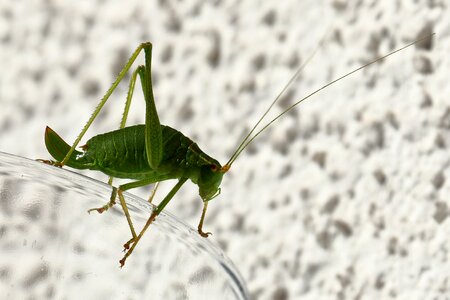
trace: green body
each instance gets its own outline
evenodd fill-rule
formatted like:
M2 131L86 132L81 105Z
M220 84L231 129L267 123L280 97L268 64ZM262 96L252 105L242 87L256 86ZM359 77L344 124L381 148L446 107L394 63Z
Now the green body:
M120 262L121 266L132 252L148 227L188 179L199 186L199 194L203 201L203 209L198 228L199 234L206 238L209 233L202 232L202 227L208 202L220 193L220 185L224 174L228 171L235 160L250 143L271 124L296 106L325 88L346 77L374 63L433 35L431 34L364 65L332 81L297 101L279 114L253 135L254 131L280 97L287 87L299 73L302 68L301 66L297 72L282 91L276 98L237 148L227 163L223 166L216 160L207 155L190 139L175 129L160 124L153 95L151 75L151 59L152 47L151 43L142 43L135 51L110 88L100 102L72 146L70 146L52 130L47 127L45 135L45 143L50 154L55 158L56 162L41 160L60 167L64 165L79 169L88 169L100 171L110 176L110 185L113 177L132 179L136 181L113 188L109 203L101 208L93 209L101 213L115 204L115 199L117 194L131 231L132 237L125 245L126 254ZM115 89L131 67L142 49L145 54L145 64L138 66L132 75L120 129L93 137L82 148L84 152L76 151L76 147ZM138 236L135 232L122 191L163 181L169 179L178 179L177 183L158 205L154 210ZM125 127L136 79L139 75L146 105L145 118L145 125L140 125Z
M207 155L190 139L171 127L160 124L152 88L151 63L152 43L142 43L135 51L112 85L93 112L91 117L81 131L71 147L54 131L47 126L45 133L45 143L49 152L57 161L40 160L46 163L61 167L65 165L78 169L88 169L100 171L110 176L109 185L115 177L135 180L112 188L110 200L105 206L89 210L95 210L101 213L114 205L116 196L119 196L120 202L131 231L132 238L124 245L126 252L120 263L122 267L126 259L132 252L148 227L174 196L185 182L189 179L199 187L199 194L203 201L203 210L198 227L198 231L201 236L206 237L210 234L202 231L202 227L208 203L212 199L220 193L220 185L224 174L229 167L222 167L218 161ZM123 116L118 130L98 135L92 138L82 148L83 152L74 150L115 89L131 67L139 54L143 50L145 54L145 64L137 67L131 78ZM122 192L130 189L164 181L170 179L179 179L176 184L153 211L140 233L136 233ZM146 105L145 114L145 125L140 125L125 127L135 85L137 76L139 76ZM154 192L149 200L151 202Z
M201 197L205 200L209 200L218 190L224 173L212 171L221 169L219 162L206 154L199 148L197 144L180 132L168 126L161 125L163 155L158 167L154 169L149 165L145 145L145 125L135 125L95 136L82 146L83 152L74 151L65 165L78 169L98 170L112 177L140 180L156 178L160 181L170 179L188 178L194 183L198 185ZM61 161L71 148L53 131L49 128L46 132L46 145L49 152L56 160ZM54 147L57 141L58 147Z

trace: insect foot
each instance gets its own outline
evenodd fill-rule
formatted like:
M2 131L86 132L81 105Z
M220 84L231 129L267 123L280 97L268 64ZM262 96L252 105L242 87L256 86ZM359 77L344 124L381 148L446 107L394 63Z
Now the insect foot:
M135 238L134 237L132 238L123 245L124 248L123 252L125 252L130 249L130 245L135 242Z
M122 258L120 261L119 259L120 268L123 268L124 265L126 260L126 257Z
M210 235L212 235L212 233L210 232L203 232L201 228L199 226L198 231L198 232L202 237L206 238Z
M93 211L96 211L101 214L102 213L108 210L108 209L116 204L115 200L117 195L118 190L116 189L118 188L114 187L113 186L111 195L110 200L107 204L99 208L94 208L90 209L87 211L89 214Z
M90 209L87 211L89 214L93 211L96 211L101 214L102 213L108 209L110 207L107 205L104 206L99 208L94 208Z
M204 204L202 213L199 224L198 225L198 232L202 237L206 238L210 235L212 235L212 233L210 232L203 232L202 227L203 229L203 224L207 208L208 205L208 201L204 201L203 204ZM220 194L220 190L219 188L219 192Z
M61 168L62 168L62 166L61 162L54 161L52 160L36 159L36 161L42 162L42 163L54 166Z
M146 223L139 234L139 235L135 236L133 233L133 238L124 245L125 248L129 247L129 249L125 252L124 256L120 261L119 259L120 267L121 269L124 265L126 260L132 253L134 249L137 245L139 241L152 222L153 222L159 213L159 211L153 211ZM131 247L128 246L132 245L131 246Z

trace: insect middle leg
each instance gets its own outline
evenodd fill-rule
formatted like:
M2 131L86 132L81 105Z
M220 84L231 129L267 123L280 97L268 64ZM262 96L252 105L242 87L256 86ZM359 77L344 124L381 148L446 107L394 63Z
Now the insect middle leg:
M130 248L130 244L134 242L136 238L137 238L135 232L134 234L132 229L132 238L126 242L123 246L124 246L124 251L128 250ZM148 201L151 205L155 194L160 182L156 182L149 197ZM132 225L130 225L130 228L132 228ZM119 198L121 195L122 194L119 194ZM131 221L131 220L129 221L130 223ZM124 211L125 213L125 208ZM126 219L128 220L128 218Z
M110 201L102 207L89 209L88 212L89 213L93 211L97 211L99 213L103 213L111 207L115 205L117 196L119 197L120 203L123 211L125 215L131 232L132 237L124 246L126 250L130 247L127 245L137 238L136 232L129 213L128 208L123 195L122 192L130 189L148 185L153 183L157 183L161 181L169 179L166 175L157 175L150 178L129 183L121 185L117 188L112 186L112 191Z
M106 205L102 206L103 207L89 209L88 212L89 213L93 211L97 211L98 213L102 213L108 210L108 209L116 204L116 198L118 194L120 202L120 203L126 217L131 233L132 237L135 238L136 236L136 232L133 225L126 203L123 196L122 191L120 188L112 187L112 191L111 195L110 200ZM110 180L110 182L112 178L111 176Z
M156 182L154 186L148 199L148 201L151 205L153 200L153 199L159 186L159 183L161 182Z
M165 207L168 203L178 191L181 187L187 180L189 178L180 178L176 185L172 189L161 202L153 211L143 228L137 237L132 239L128 242L128 246L133 243L131 247L127 251L124 256L120 261L120 267L123 267L127 258L131 255L134 249L145 232L155 219Z

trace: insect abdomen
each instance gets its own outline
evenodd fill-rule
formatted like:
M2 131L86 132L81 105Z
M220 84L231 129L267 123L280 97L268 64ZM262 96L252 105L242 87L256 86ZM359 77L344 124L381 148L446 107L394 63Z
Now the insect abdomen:
M152 169L148 164L145 146L145 125L136 125L103 134L98 135L90 139L84 148L85 152L77 160L91 165L90 169L101 171L106 174L115 177L137 179L144 179L152 175L166 175L172 178L189 177L196 183L198 177L199 169L202 165L210 164L217 161L204 154L192 140L185 136L180 132L168 126L161 125L163 142L163 155L162 160L157 170Z

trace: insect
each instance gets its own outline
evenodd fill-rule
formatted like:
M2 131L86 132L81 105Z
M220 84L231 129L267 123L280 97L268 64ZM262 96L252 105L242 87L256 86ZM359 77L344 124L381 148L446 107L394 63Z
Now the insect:
M300 72L305 64L302 65L242 141L226 164L222 165L215 159L203 152L196 143L174 128L160 124L152 89L151 65L152 43L144 43L138 46L112 85L103 97L72 146L68 145L57 133L48 127L45 131L45 143L48 151L55 160L39 160L45 163L60 167L65 165L77 169L87 169L100 171L110 176L109 183L112 187L112 178L124 178L135 180L113 188L108 204L101 207L88 210L102 213L114 205L118 196L131 232L131 239L124 244L125 254L119 262L122 268L149 226L166 206L185 182L189 179L198 186L200 196L203 202L203 208L198 227L198 233L205 238L211 233L203 231L203 224L209 201L219 195L222 179L245 148L268 127L279 118L299 104L327 87L364 68L425 39L430 38L433 34L415 41L368 63L326 84L293 104L270 121L258 131L254 133L259 124ZM129 70L143 49L146 63L137 67L132 74L129 86L123 114L119 129L92 137L79 151L74 150L117 86ZM139 233L135 230L123 195L124 191L170 179L178 179L177 183L156 207ZM125 127L136 81L139 75L146 106L145 124ZM152 201L155 189L148 201Z

